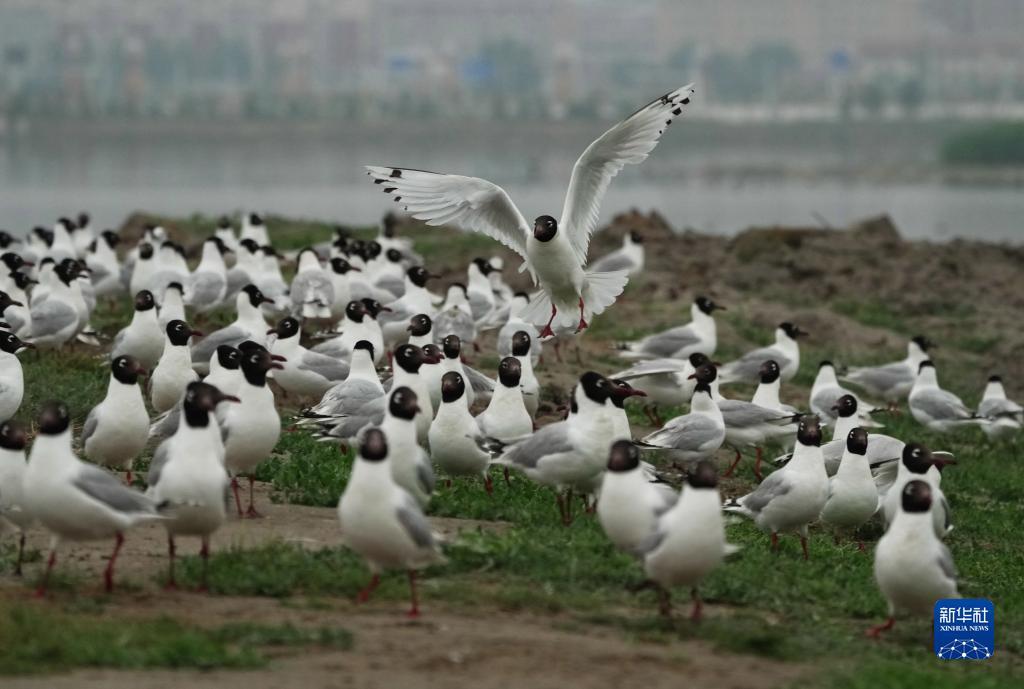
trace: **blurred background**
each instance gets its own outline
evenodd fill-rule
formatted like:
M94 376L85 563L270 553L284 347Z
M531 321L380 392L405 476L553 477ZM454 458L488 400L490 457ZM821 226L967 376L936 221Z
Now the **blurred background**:
M605 218L628 208L657 209L675 226L728 234L755 224L840 225L866 215L888 211L906 236L944 240L959 236L1020 242L1024 229L1024 0L431 0L0 0L0 226L16 232L86 209L103 225L116 225L134 209L179 215L247 209L350 223L374 222L389 205L362 173L364 163L393 164L484 176L508 188L527 217L559 212L572 163L590 140L649 100L692 80L697 86L695 101L644 166L627 169L611 188L602 210Z

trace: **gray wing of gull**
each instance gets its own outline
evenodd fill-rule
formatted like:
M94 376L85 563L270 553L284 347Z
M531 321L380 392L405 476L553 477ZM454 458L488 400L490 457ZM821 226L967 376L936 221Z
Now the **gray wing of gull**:
M671 420L661 429L650 434L643 439L643 443L667 449L672 449L692 451L700 451L721 438L724 430L716 424L714 420L703 414L687 414Z
M203 338L192 346L191 355L193 362L204 363L208 362L215 353L218 347L225 344L235 346L249 338L249 332L241 327L233 324L217 330Z
M334 290L333 285L327 275L321 272L307 272L297 274L292 282L290 295L295 306L305 303L316 302L326 305L332 304L334 299Z
M478 321L485 318L493 309L493 304L478 292L471 292L468 297L470 308L474 321Z
M329 415L338 415L345 414L358 409L363 405L381 395L381 391L371 381L360 379L354 379L344 381L334 386L325 393L320 403L313 409L318 413Z
M666 537L668 532L657 528L656 530L640 542L636 547L636 553L642 557L656 550L662 543Z
M338 336L315 345L310 351L335 358L348 358L351 354L350 349L342 344L340 336Z
M436 478L431 464L425 456L416 464L416 473L418 482L420 486L428 495L434 492L436 485Z
M301 361L298 366L299 370L308 371L318 374L330 381L338 381L343 380L348 376L349 370L349 366L348 362L316 352L308 351L303 354Z
M435 317L432 329L435 342L440 345L445 337L450 334L456 334L466 346L475 339L475 324L472 317L459 309L450 309L440 313Z
M771 359L776 361L781 369L786 367L791 361L778 349L774 347L764 347L749 352L738 359L723 365L721 372L724 377L728 376L729 380L754 380L758 377L761 365L767 360Z
M978 414L984 417L993 419L999 417L1010 417L1019 416L1024 410L1019 404L1007 399L996 399L990 398L980 402L978 409Z
M512 465L525 468L536 468L539 462L546 456L569 452L574 449L571 443L566 422L556 422L543 427L527 438L514 444L506 449L500 458L502 462Z
M412 496L406 495L405 504L397 509L396 515L400 523L407 534L416 545L421 548L427 548L434 545L434 539L429 523Z
M83 464L80 468L79 472L72 484L79 490L113 510L125 513L155 513L155 506L152 501L140 493L126 486L112 474L92 465Z
M611 377L626 380L652 375L660 375L678 373L688 370L690 365L688 361L684 359L666 358L659 358L641 361L627 369L614 375Z
M472 388L475 393L486 393L493 392L495 388L495 381L469 366L463 364L463 370Z
M662 332L648 336L640 340L638 348L640 352L653 356L670 357L681 349L699 343L700 340L689 323L688 325L678 326Z
M163 442L159 445L154 453L147 475L146 481L149 487L155 486L158 482L163 468L166 464L170 457L170 448L169 439Z
M762 424L773 424L782 425L792 417L773 410L752 403L739 400L720 400L719 405L725 425L732 428L746 428Z
M180 422L181 406L177 405L156 418L150 426L149 438L168 438L175 433Z
M84 447L88 439L95 433L99 420L96 406L90 410L84 422L80 440L81 446Z
M78 321L78 314L74 307L58 299L48 299L42 303L33 307L30 312L32 321L32 330L31 337L41 337L56 334Z
M783 472L774 472L767 477L754 491L740 500L741 505L752 512L757 513L761 511L773 500L790 492L792 486Z
M227 281L227 287L226 296L229 297L234 295L252 281L248 273L245 269L235 266L228 270L226 275Z
M630 258L620 251L616 251L600 258L591 265L588 270L594 272L604 272L624 270L629 270L635 267L635 262Z
M327 434L332 437L347 438L355 437L362 429L369 425L379 425L383 420L386 406L385 402L386 396L378 392L375 398L366 400L357 406L353 403L344 405L346 410L330 419L325 419L322 425L329 426Z
M412 307L401 299L399 299L387 305L392 311L381 311L376 319L381 326L388 324L402 322L406 323L414 316L419 314L413 311Z
M226 287L226 281L224 277L217 273L205 271L194 273L190 276L186 289L188 296L186 303L192 305L206 305L215 303L220 299Z
M940 542L939 545L940 550L937 562L944 574L950 579L955 581L957 576L957 572L951 552L945 544Z
M905 362L896 362L876 367L864 367L851 369L842 379L855 384L859 384L879 390L887 390L899 384L911 383L916 375Z
M957 396L944 390L938 389L920 391L913 396L913 405L925 413L933 419L940 420L956 420L973 418L971 412Z

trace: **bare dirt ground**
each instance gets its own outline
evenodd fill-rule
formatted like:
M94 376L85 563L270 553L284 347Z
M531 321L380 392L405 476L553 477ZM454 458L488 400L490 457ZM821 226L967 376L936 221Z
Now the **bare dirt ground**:
M117 581L132 583L128 590L116 592L101 614L115 619L150 618L156 613L196 626L215 626L238 620L260 624L288 624L307 628L342 626L355 633L355 646L347 651L310 647L282 651L267 668L251 671L161 671L81 670L58 676L3 679L5 689L117 687L215 687L219 689L276 689L287 686L397 689L403 687L451 689L518 686L539 688L644 686L649 688L676 687L684 676L691 687L768 687L785 686L807 668L800 665L724 653L698 641L675 642L670 645L626 640L616 630L580 628L558 617L482 609L454 612L431 600L417 621L404 617L405 603L377 600L358 606L350 600L333 598L309 608L270 598L212 596L162 589L160 582L166 570L166 536L157 524L132 530L117 561ZM267 517L259 520L231 520L212 538L214 550L280 541L316 548L338 545L338 527L334 509L271 504L267 487L257 484L257 506ZM80 595L100 595L101 575L110 555L110 542L63 544L57 566L89 577ZM28 585L9 578L0 584L0 606L16 601L30 605L50 605L53 601L33 600ZM502 523L433 518L435 528L446 535L482 528L504 528ZM28 547L45 551L48 539L38 529L30 534ZM34 581L43 563L26 564L26 581ZM180 538L179 553L192 553L198 543ZM58 600L69 594L53 593Z

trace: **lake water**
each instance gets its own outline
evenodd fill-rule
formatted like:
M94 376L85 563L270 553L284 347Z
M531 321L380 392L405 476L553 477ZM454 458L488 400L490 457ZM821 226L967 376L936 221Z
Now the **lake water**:
M0 141L0 227L20 233L37 224L50 224L59 215L89 210L100 226L117 226L130 211L142 209L164 214L219 213L241 209L355 224L375 222L392 204L363 174L362 164L375 162L480 175L505 186L528 219L543 213L559 216L571 163L593 133L587 127L580 132L548 133L538 141L514 135L505 137L474 132L463 139L437 139L421 132L350 132L329 136L310 134L223 136L158 135L36 135ZM665 140L642 167L626 169L613 183L602 205L602 219L629 208L658 209L675 227L729 235L755 224L817 224L816 216L836 227L878 213L890 213L904 236L942 241L957 237L1017 242L1024 240L1024 195L1019 189L946 186L939 181L885 184L868 182L854 174L816 178L806 172L818 165L831 170L848 159L849 151L828 149L808 151L736 148L723 141L691 148ZM743 174L752 165L802 169L802 175Z

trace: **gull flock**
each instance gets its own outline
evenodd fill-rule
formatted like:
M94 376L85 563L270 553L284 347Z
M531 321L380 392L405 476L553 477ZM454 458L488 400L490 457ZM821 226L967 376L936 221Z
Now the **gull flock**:
M345 232L287 258L273 248L270 228L258 213L246 213L237 228L225 217L202 244L197 265L164 227L150 224L134 243L112 231L96 232L86 213L18 237L0 232L0 524L17 539L19 575L27 530L43 529L52 540L38 594L43 596L63 541L110 539L115 544L103 581L112 590L117 556L133 526L156 522L168 533L168 586L175 586L177 543L198 538L205 585L211 537L230 517L258 518L252 475L277 446L283 424L353 451L351 476L337 504L341 542L363 557L373 576L358 598L366 601L387 569L408 572L412 615L419 614L415 573L444 559L442 542L427 519L432 495L454 481L478 483L493 496L492 466L551 488L564 524L572 524L577 498L594 514L613 545L632 556L667 616L673 588L690 589L694 620L702 615L699 584L737 549L724 536L729 514L747 518L765 533L773 549L784 535L795 534L809 559L808 526L820 522L838 538L856 538L857 528L877 518L887 527L874 552L875 578L891 614L871 635L891 627L897 613L928 614L935 599L956 595L956 572L944 539L953 526L940 478L952 455L880 432L886 411L905 400L915 421L938 433L976 424L993 438L1020 432L1023 411L993 375L975 411L940 385L927 337L912 338L904 360L842 371L822 361L805 408L782 404L779 389L796 375L804 331L791 321L778 324L772 344L726 362L713 361L718 344L715 312L727 307L704 295L693 299L688 322L616 347L626 369L607 375L588 370L575 381L563 419L537 427L536 420L546 369L557 365L543 345L576 337L612 305L644 264L644 239L632 230L617 251L589 262L588 251L603 195L620 169L643 162L691 102L693 89L686 85L647 104L593 142L573 166L562 214L526 219L503 189L484 179L398 167L367 166L372 183L417 220L484 234L518 254L535 290L527 294L509 288L500 258L476 258L466 266L466 279L437 294L428 284L436 278L388 214L375 240L355 239ZM34 410L31 430L16 421L27 383L18 357L29 348L44 360L62 349L97 347L110 382L77 433L67 404L53 400ZM100 300L131 303L131 318L107 345L90 323ZM723 501L717 483L753 450L758 484L749 494ZM482 334L496 331L498 365L494 377L470 365ZM656 430L638 439L631 429L625 406L639 402ZM758 384L751 401L725 397L719 389L737 383ZM193 327L218 311L234 315L227 325L204 333ZM302 411L282 422L280 400L285 396ZM663 422L658 409L681 404L689 411ZM723 447L735 456L721 475L714 458ZM153 451L145 476L132 476L147 447ZM788 448L781 457L764 458L768 446ZM282 267L289 259L296 267L289 282ZM779 467L763 477L765 463Z

